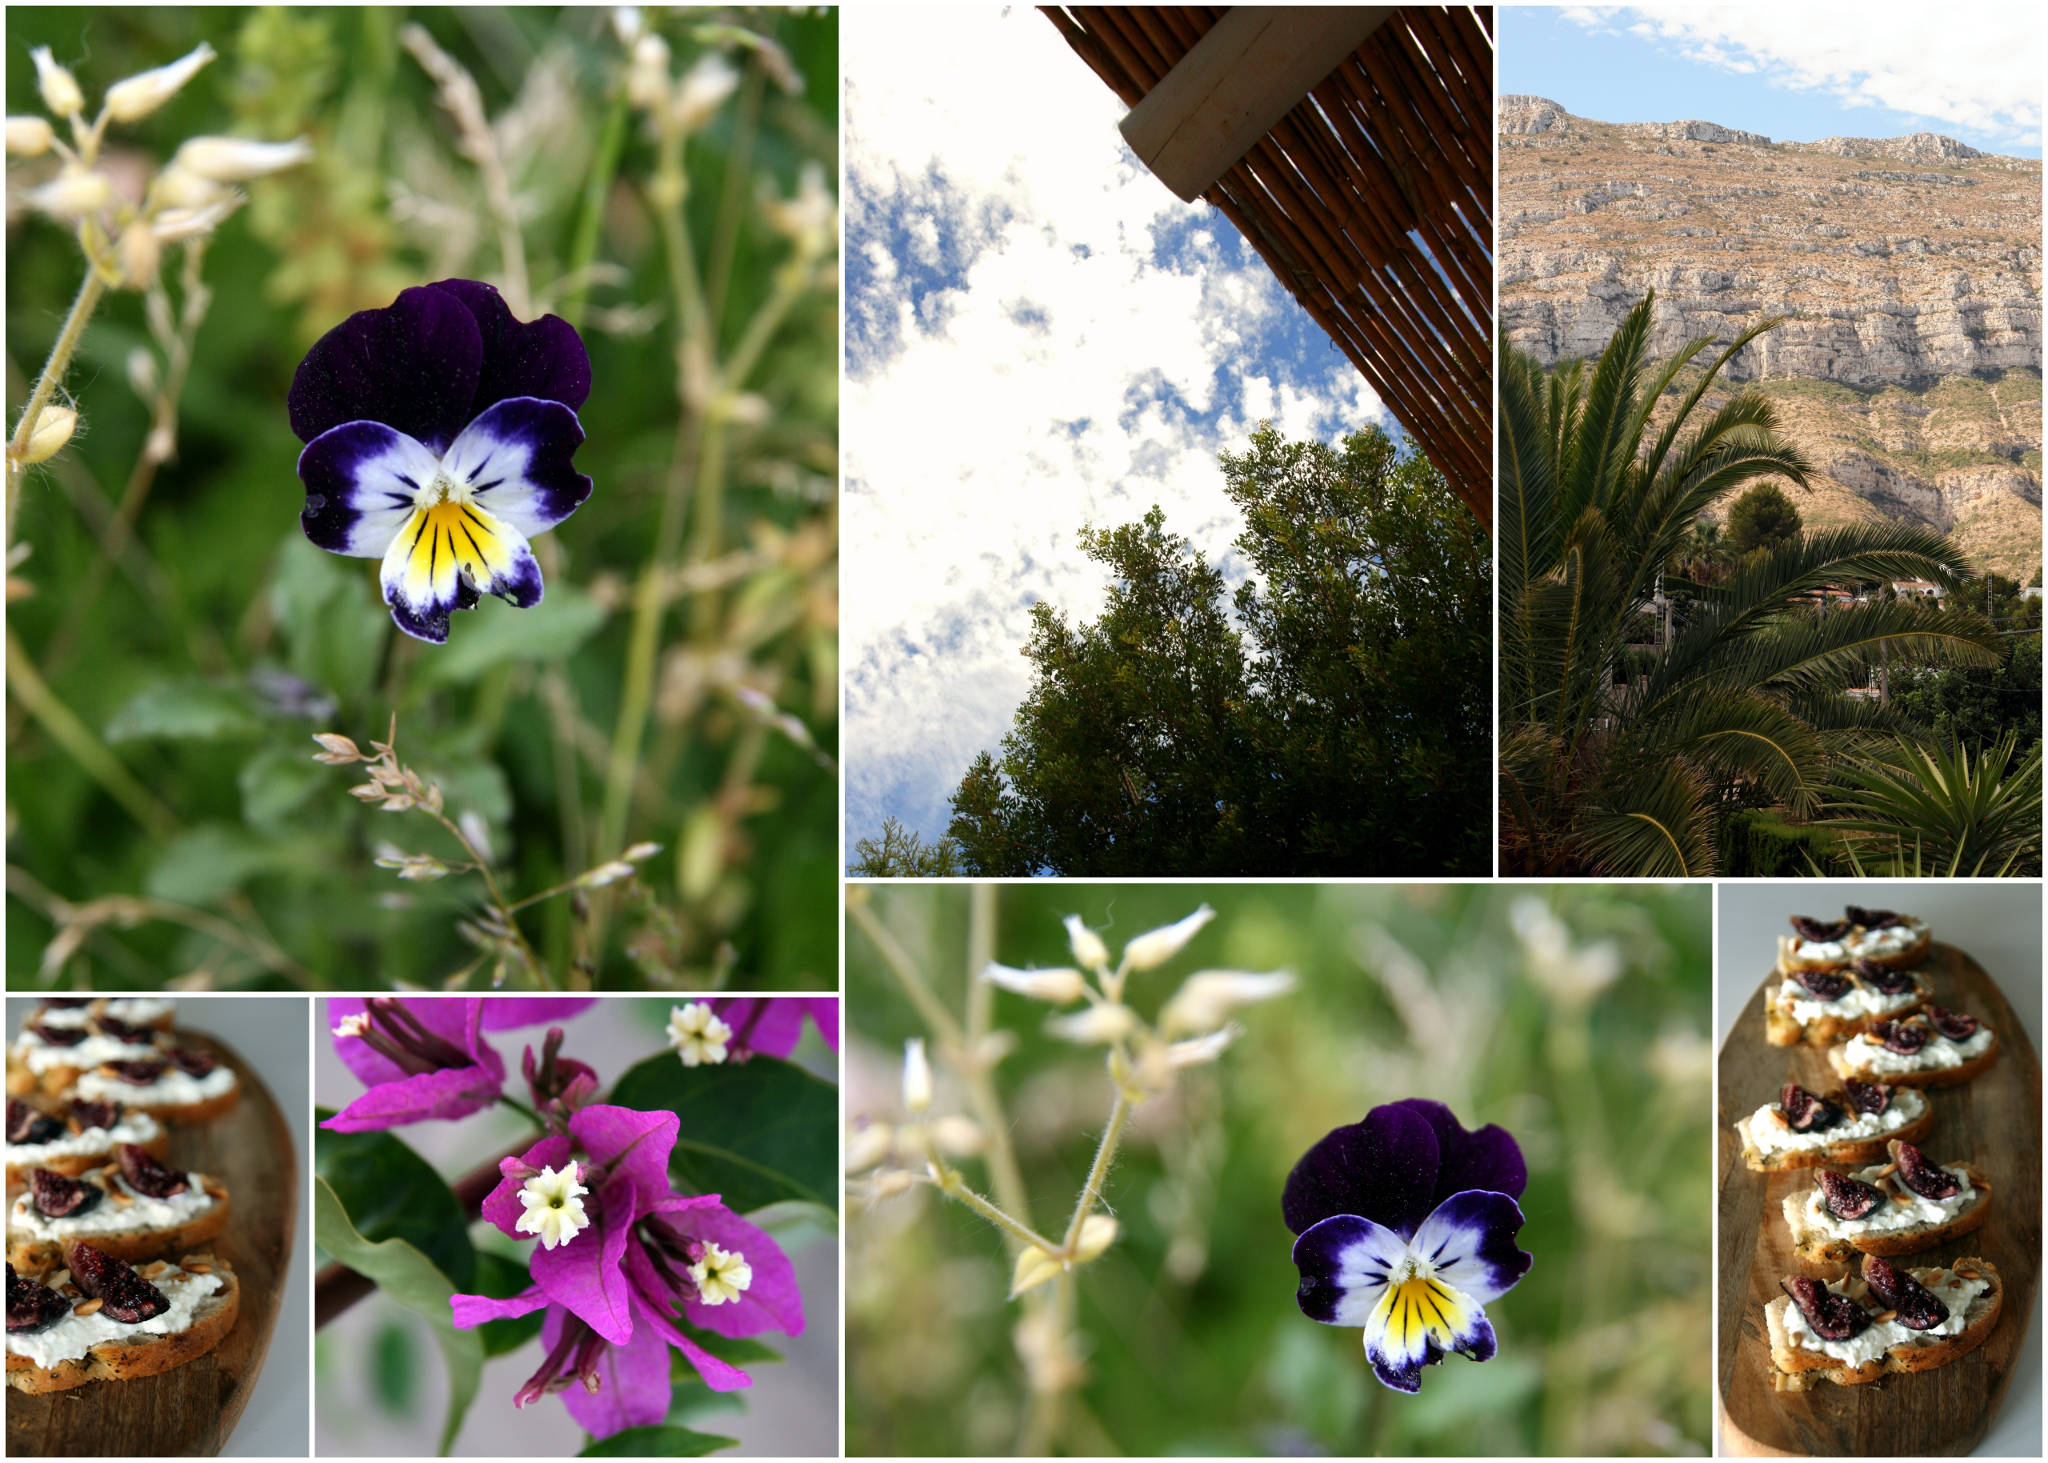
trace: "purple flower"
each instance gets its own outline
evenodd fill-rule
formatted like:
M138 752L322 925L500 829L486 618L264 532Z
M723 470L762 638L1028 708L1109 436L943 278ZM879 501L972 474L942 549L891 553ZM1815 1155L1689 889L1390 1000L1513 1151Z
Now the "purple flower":
M321 1125L339 1131L369 1131L425 1120L460 1118L488 1107L499 1099L505 1080L504 1062L481 1033L576 1015L594 1003L594 998L334 998L326 1003L338 1056L370 1090Z
M1529 1269L1533 1258L1514 1245L1524 1215L1515 1201L1527 1185L1527 1169L1514 1137L1495 1125L1467 1132L1443 1103L1414 1099L1373 1108L1360 1123L1333 1130L1309 1150L1292 1171L1283 1192L1283 1218L1298 1237L1292 1255L1302 1276L1296 1300L1304 1314L1326 1324L1363 1327L1366 1354L1382 1384L1399 1391L1419 1393L1422 1367L1454 1351L1481 1362L1496 1354L1496 1337L1483 1305L1509 1291Z
M301 527L312 542L337 554L381 558L384 597L403 632L444 644L451 611L476 607L485 591L524 609L540 602L543 580L527 541L564 520L590 495L592 484L570 461L585 437L577 413L592 385L588 355L573 326L555 316L519 323L493 286L455 278L402 291L389 308L357 312L318 340L298 367L287 401L292 429L306 445L297 467L307 492Z
M455 1326L464 1328L546 1307L544 1363L515 1397L517 1407L557 1390L578 1422L597 1436L663 1421L670 1404L668 1346L681 1350L711 1389L724 1392L752 1384L748 1375L707 1352L674 1324L678 1309L696 1324L735 1337L773 1328L798 1335L804 1327L802 1303L788 1259L767 1235L724 1208L715 1196L674 1194L666 1167L680 1127L676 1114L598 1105L571 1114L567 1134L544 1138L525 1154L501 1163L502 1181L484 1201L483 1215L515 1240L533 1237L519 1227L529 1183L547 1189L546 1174L574 1161L588 1195L580 1201L587 1221L564 1243L531 1251L532 1287L509 1300L459 1294L451 1299Z

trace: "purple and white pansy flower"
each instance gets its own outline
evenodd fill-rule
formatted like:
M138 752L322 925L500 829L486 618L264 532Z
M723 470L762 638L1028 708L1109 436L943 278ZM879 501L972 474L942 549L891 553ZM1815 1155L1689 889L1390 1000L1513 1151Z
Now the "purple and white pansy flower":
M1514 1243L1524 1218L1517 1201L1527 1184L1527 1168L1514 1137L1495 1125L1468 1132L1442 1103L1414 1099L1375 1107L1359 1123L1335 1129L1312 1147L1291 1172L1283 1193L1283 1218L1297 1236L1292 1255L1302 1276L1296 1300L1306 1316L1325 1324L1362 1327L1367 1357L1382 1384L1407 1393L1419 1393L1423 1366L1439 1363L1451 1351L1482 1362L1496 1354L1496 1336L1483 1308L1520 1282L1533 1260Z
M288 398L291 427L305 444L297 468L307 492L301 524L310 541L337 554L381 559L383 595L399 628L418 638L444 644L452 611L473 608L490 592L523 609L542 600L542 577L527 541L564 521L592 492L592 480L576 471L570 459L585 437L577 413L591 390L589 355L573 327L555 315L520 323L492 285L453 279L402 291L390 307L355 313L318 340L298 367Z

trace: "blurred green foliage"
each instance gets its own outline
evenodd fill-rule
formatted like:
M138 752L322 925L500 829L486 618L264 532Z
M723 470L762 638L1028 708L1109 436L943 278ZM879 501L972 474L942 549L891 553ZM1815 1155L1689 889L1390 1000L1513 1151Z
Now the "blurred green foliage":
M1087 1380L1066 1398L1053 1444L1068 1454L1408 1455L1704 1454L1709 1448L1710 892L1702 886L1070 885L1002 885L996 895L993 958L1022 967L1072 964L1061 916L1076 912L1116 949L1129 937L1211 903L1218 916L1168 967L1134 976L1126 999L1148 1016L1197 968L1292 969L1301 979L1293 994L1238 1012L1245 1032L1216 1064L1184 1070L1173 1092L1140 1106L1104 1193L1122 1228L1114 1247L1076 1276ZM1520 1244L1535 1256L1530 1276L1487 1309L1501 1347L1485 1365L1454 1357L1426 1373L1419 1397L1389 1393L1370 1376L1359 1333L1303 1318L1278 1197L1287 1172L1313 1141L1378 1104L1414 1096L1445 1100L1469 1127L1498 1121L1518 1137L1531 1167ZM985 1221L922 1185L848 1213L847 1447L850 1455L1009 1453L1018 1442L1027 1399L1002 1239ZM994 1073L1038 1228L1054 1227L1073 1203L1111 1101L1100 1048L1076 1049L1041 1032L1044 1006L998 991L993 1024L1018 1042ZM848 928L849 1119L895 1120L902 1041L926 1030L870 940ZM896 885L855 890L955 1013L967 986L968 890ZM934 1115L964 1110L943 1068ZM989 1191L982 1162L962 1159L970 1183Z
M649 193L657 146L622 96L627 54L604 9L102 8L11 8L6 80L17 111L37 109L30 47L46 44L77 73L92 106L108 83L211 42L220 56L158 113L112 135L106 168L136 186L192 134L310 138L313 162L250 186L250 203L218 230L203 260L212 302L198 327L171 458L151 474L139 466L153 407L131 377L138 352L160 358L139 293L112 292L93 319L66 383L82 413L71 447L31 473L10 536L10 658L35 669L57 711L30 705L10 668L8 974L74 986L439 985L478 960L455 926L482 896L474 874L409 885L371 864L380 842L459 859L455 842L421 815L372 812L346 795L352 772L313 764L313 731L382 739L396 716L399 752L484 833L509 901L542 892L644 840L665 845L634 883L540 904L521 918L556 983L830 987L836 967L836 265L828 252L767 336L709 494L690 511L690 582L670 589L651 675L651 709L617 843L601 835L637 591L672 475L689 489L698 435L679 405L678 311ZM305 542L284 395L306 346L353 310L387 305L401 288L457 274L507 283L479 172L429 76L401 40L413 22L473 75L508 175L535 299L580 324L594 367L577 464L597 490L571 521L537 541L548 597L525 613L493 601L458 618L446 648L408 641L389 625L373 561L335 558ZM645 12L673 49L672 75L719 48L742 76L736 92L685 145L685 216L719 359L736 351L794 255L767 206L795 195L806 164L837 177L837 20L834 12L738 8ZM84 269L76 242L47 218L9 207L6 383L11 420L40 368ZM81 759L80 732L161 806L139 812ZM48 158L10 162L10 192L40 180ZM175 250L163 264L170 305L187 298ZM126 546L115 523L124 500L140 506ZM45 962L46 946L68 927L68 958ZM759 54L717 24L765 37Z

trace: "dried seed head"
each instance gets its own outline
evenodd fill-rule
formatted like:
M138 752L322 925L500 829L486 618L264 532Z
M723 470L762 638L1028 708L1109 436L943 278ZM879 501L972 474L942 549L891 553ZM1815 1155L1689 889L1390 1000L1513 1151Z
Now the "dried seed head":
M313 738L324 750L315 756L314 760L330 765L345 765L363 759L363 755L351 739L343 735L332 733L315 733Z

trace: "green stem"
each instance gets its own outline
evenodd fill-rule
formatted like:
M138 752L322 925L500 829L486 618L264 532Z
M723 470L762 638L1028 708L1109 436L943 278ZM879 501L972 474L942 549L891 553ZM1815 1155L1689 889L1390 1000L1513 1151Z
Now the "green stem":
M1070 1253L1076 1243L1083 1224L1099 1198L1108 1169L1115 1156L1125 1122L1131 1110L1131 1102L1119 1084L1113 1107L1090 1172L1079 1197L1061 1248Z
M968 1187L957 1171L942 1167L936 1183L944 1193L964 1204L1022 1244L1039 1248L1049 1255L1057 1254L1059 1246L1016 1219L995 1204Z
M926 983L907 953L867 907L864 900L849 904L849 915L874 944L932 1034L949 1053L965 1056L963 1034L959 1025Z
M66 371L89 321L107 286L101 271L88 259L87 273L7 447L7 489L5 543L11 547L20 487L26 473L26 464L22 459L41 415Z
M498 1103L518 1113L538 1128L544 1130L547 1126L536 1111L515 1099L501 1093L498 1099Z
M52 692L10 628L5 639L8 688L63 749L107 792L156 839L165 841L176 834L179 821L169 808L137 780L76 715Z
M604 207L615 176L630 114L623 88L616 94L604 125L584 193L567 263L568 290L558 313L574 327L581 328L587 303L590 269L594 261Z

